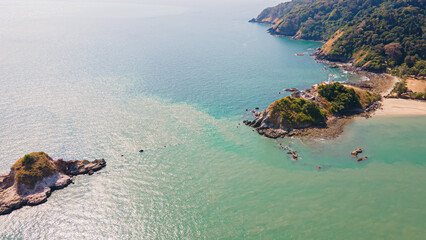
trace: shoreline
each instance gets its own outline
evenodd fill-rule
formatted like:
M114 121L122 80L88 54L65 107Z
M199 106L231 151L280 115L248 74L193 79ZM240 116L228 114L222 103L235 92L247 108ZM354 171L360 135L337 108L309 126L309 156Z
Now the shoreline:
M320 126L311 126L306 128L292 129L290 133L282 129L256 127L258 133L270 138L289 137L314 138L335 138L339 136L344 132L344 128L355 118L361 117L368 118L376 116L426 116L426 101L416 100L412 100L397 98L386 98L391 94L394 87L397 82L404 81L400 78L387 73L377 73L364 70L359 67L355 67L351 61L346 62L332 61L319 57L318 51L313 54L315 60L319 63L323 63L329 66L333 65L338 67L341 71L345 71L351 74L367 78L368 80L356 82L348 82L342 83L347 87L369 91L377 93L381 95L382 99L378 101L374 109L351 115L341 116L333 116ZM294 40L311 41L293 37L274 34L268 31L270 35L278 37L285 37ZM260 112L256 112L254 122L248 121L242 121L247 125L252 126L257 119ZM313 41L323 43L325 41ZM254 23L260 23L255 20Z
M385 98L382 102L382 107L375 112L373 116L378 116L382 117L389 116L426 116L426 101L418 100L407 99L395 98Z

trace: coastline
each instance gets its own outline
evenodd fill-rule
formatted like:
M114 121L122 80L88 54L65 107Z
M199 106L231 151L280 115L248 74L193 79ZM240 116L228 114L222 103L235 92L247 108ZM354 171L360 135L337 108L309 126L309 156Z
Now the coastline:
M382 95L381 106L370 116L426 116L426 101L422 100L409 99L401 98L387 98L392 92L393 88L397 82L403 81L403 79L392 75L388 73L377 73L369 72L353 66L350 62L346 63L335 62L331 61L326 62L330 64L335 64L342 70L355 74L362 76L368 77L370 80L358 83L352 84L354 83L347 84L349 85L363 89L367 89L363 85L365 84L373 90L381 94Z
M426 101L406 99L394 98L385 98L382 103L382 107L375 112L373 116L426 116Z
M247 121L243 121L247 125L256 128L259 134L269 138L297 137L304 138L314 138L329 139L336 138L344 132L344 128L355 118L360 117L369 118L375 116L426 116L426 101L403 99L387 98L391 93L396 83L402 81L402 79L387 73L378 73L366 71L358 67L353 66L351 62L337 62L319 58L317 54L314 54L315 59L318 62L337 66L340 70L348 72L359 76L366 77L368 80L353 83L347 82L342 85L363 91L368 91L377 93L381 95L382 99L377 102L373 108L365 109L364 111L348 115L334 116L326 120L324 124L295 129L288 131L281 129L263 125L257 126L256 121L260 120L259 113L255 113L255 119L253 122ZM266 110L262 112L260 116L265 115Z

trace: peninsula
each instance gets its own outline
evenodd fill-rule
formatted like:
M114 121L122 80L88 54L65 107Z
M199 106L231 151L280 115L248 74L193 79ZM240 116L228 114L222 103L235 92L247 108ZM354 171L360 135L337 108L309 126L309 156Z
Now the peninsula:
M31 206L40 204L45 202L53 190L61 189L72 183L72 177L76 175L85 174L90 175L106 166L105 160L101 159L92 161L84 160L75 160L65 161L61 159L54 160L43 152L36 152L26 155L20 159L12 166L9 174L4 175L0 175L0 215L7 214L15 210L27 205Z
M271 35L291 37L293 39L320 41L325 43L314 55L318 60L329 63L331 67L338 67L346 71L365 76L369 81L342 84L338 83L324 82L304 91L296 91L289 96L274 102L264 111L256 112L254 121L243 121L246 125L256 128L259 134L273 138L288 136L307 136L323 138L338 136L343 130L345 123L355 116L368 117L379 108L378 115L396 115L395 113L411 115L426 115L426 53L425 25L426 7L424 1L387 0L369 1L347 0L292 0L264 10L249 22L272 24L268 31ZM417 100L390 99L388 98L404 98ZM295 54L300 57L305 54ZM387 98L381 102L382 98Z
M316 84L310 89L303 91L289 89L294 91L291 95L274 102L266 110L255 113L255 119L252 121L244 121L245 124L256 129L258 133L270 138L275 138L287 136L307 136L324 138L338 136L343 130L344 124L351 118L355 116L369 116L369 113L380 107L381 94L375 93L337 82L331 83L324 82L320 84Z

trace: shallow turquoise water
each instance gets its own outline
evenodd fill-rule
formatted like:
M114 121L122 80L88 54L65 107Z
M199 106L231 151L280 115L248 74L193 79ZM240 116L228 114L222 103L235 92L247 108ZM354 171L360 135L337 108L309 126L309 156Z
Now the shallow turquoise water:
M354 120L340 137L333 140L301 141L294 139L282 140L300 153L301 159L294 164L273 140L264 138L238 124L249 116L244 109L265 106L283 96L277 93L288 87L306 88L327 78L329 71L308 56L296 57L295 53L308 52L322 44L272 37L266 33L267 26L246 23L248 19L275 2L235 1L231 3L205 2L105 1L100 2L54 1L6 1L1 3L0 80L0 172L5 174L16 160L28 152L43 150L55 158L74 159L104 157L109 165L100 174L76 177L74 185L53 193L47 203L34 207L26 207L0 218L0 238L49 239L112 238L179 239L420 239L424 237L426 182L425 167L426 117L380 117ZM348 154L356 147L362 147L369 159L357 164ZM140 148L146 149L143 154L137 153Z

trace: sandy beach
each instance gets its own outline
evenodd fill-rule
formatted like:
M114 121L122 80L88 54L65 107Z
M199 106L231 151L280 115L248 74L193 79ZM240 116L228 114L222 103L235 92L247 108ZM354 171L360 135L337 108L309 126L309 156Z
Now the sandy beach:
M426 101L413 100L405 99L384 99L383 102L382 108L378 109L375 113L375 116L414 116L425 115L426 117Z

